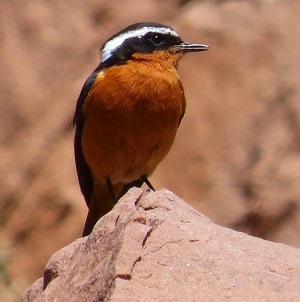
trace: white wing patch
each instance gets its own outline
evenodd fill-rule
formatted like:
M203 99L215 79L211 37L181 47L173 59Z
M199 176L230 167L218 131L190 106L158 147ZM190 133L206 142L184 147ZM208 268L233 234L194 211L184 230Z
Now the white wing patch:
M125 40L136 37L140 38L142 37L149 32L151 32L163 34L169 34L173 36L178 37L178 34L173 30L169 28L159 27L144 27L142 28L126 32L106 42L101 52L101 63L102 63L109 59L112 55L115 50L123 44Z

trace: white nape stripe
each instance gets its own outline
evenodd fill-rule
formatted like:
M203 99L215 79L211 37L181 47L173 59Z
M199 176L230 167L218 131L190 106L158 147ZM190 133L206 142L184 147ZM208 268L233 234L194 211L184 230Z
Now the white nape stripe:
M136 37L140 38L149 32L151 32L163 34L169 34L173 36L178 37L178 34L173 30L169 28L159 27L145 27L138 29L129 31L122 34L106 42L101 52L101 63L102 63L109 59L114 51L123 44L125 40Z

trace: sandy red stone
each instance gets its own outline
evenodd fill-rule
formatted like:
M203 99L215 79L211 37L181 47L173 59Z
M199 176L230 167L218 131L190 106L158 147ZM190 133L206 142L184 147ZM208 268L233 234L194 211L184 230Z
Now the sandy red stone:
M21 302L56 301L174 301L298 301L300 293L300 250L284 245L263 240L216 225L169 191L165 190L150 193L146 193L139 189L133 189L118 202L114 209L99 221L90 236L79 239L56 253L51 257L45 269L45 278L39 280L26 294Z

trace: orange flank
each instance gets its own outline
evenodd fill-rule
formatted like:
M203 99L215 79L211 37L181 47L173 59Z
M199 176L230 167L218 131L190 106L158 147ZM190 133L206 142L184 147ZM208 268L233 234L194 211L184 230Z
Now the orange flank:
M133 61L125 65L116 66L100 71L85 102L84 109L85 124L83 129L82 142L83 153L87 162L91 169L93 177L99 182L105 182L108 175L112 184L132 182L142 175L150 175L167 154L171 147L175 137L176 132L185 109L185 100L181 84L176 69L166 61L155 62L152 60L143 62Z

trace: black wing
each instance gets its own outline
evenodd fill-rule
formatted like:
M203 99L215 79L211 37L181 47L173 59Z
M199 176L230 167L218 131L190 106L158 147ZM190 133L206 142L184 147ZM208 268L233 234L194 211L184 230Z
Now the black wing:
M75 112L73 122L73 126L76 126L75 132L74 143L74 148L76 167L78 178L79 183L81 191L85 199L87 206L89 207L92 195L93 185L93 181L91 171L88 165L85 160L83 153L81 144L82 138L82 134L84 123L84 118L82 110L83 107L90 90L93 85L98 74L101 68L100 69L100 65L90 76L85 83L78 98Z

